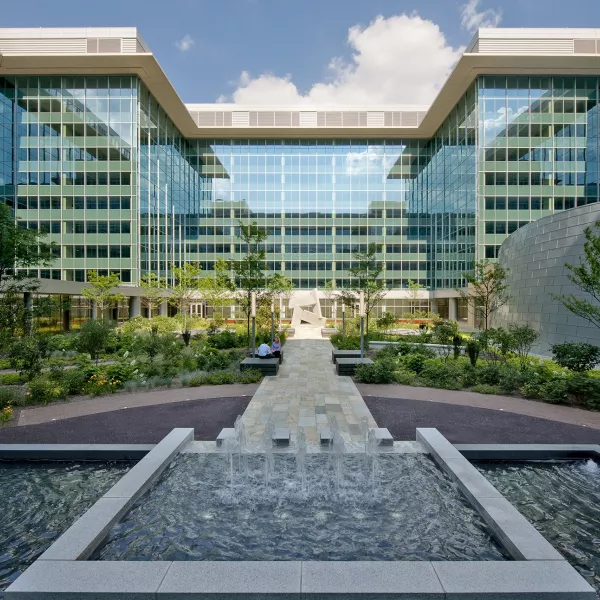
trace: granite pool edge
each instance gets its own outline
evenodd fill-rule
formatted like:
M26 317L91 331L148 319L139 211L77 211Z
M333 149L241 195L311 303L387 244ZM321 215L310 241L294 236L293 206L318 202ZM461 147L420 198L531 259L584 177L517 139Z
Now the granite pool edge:
M87 597L119 600L160 599L215 599L227 596L274 600L298 596L323 600L342 595L358 599L392 597L419 600L449 599L524 600L596 600L596 593L568 563L468 461L462 454L435 429L417 429L417 440L425 446L436 462L457 484L467 499L484 519L515 561L426 561L364 562L279 561L275 562L243 561L236 562L216 561L184 562L154 561L85 561L101 542L112 525L130 509L134 501L150 487L168 464L193 438L193 429L174 430L108 492L68 530L5 591L6 600L62 600ZM462 447L463 453L476 450ZM141 464L142 468L130 475Z

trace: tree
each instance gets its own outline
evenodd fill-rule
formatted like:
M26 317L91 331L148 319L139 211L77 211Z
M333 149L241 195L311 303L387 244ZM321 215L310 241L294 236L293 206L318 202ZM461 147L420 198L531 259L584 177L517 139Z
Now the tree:
M113 306L124 300L125 296L121 293L115 291L115 288L122 284L120 278L115 272L105 276L101 276L97 271L88 271L87 275L88 285L82 289L83 296L96 303L98 313L103 319L105 309Z
M0 203L0 343L8 343L17 336L32 331L32 310L25 305L23 295L27 293L34 294L39 288L37 281L28 277L26 273L19 270L41 266L49 266L54 259L55 244L46 242L44 232L20 227L8 206Z
M567 342L560 344L556 344L551 347L553 355L553 360L561 366L566 368L574 372L586 372L594 368L600 361L600 348L587 343Z
M511 350L517 354L522 368L526 366L529 353L534 343L539 339L539 333L532 327L528 324L521 325L513 324L509 324L509 333L511 346Z
M168 301L171 305L176 307L183 318L182 331L182 336L187 347L191 337L191 333L189 329L189 316L191 304L198 301L199 297L200 280L202 269L198 263L185 263L183 267L176 267L172 264L173 284L169 291Z
M107 323L97 319L92 319L82 325L76 343L78 351L89 354L91 359L96 361L97 365L99 356L107 346L110 336L111 330L111 326Z
M239 229L238 237L246 246L244 258L232 263L232 268L235 286L237 290L236 299L247 319L247 346L250 346L250 323L252 304L252 294L256 293L257 305L261 303L267 289L267 277L264 272L266 268L265 261L265 250L259 246L268 238L268 231L259 227L255 221L245 226L242 221L238 221Z
M420 292L423 287L421 284L412 280L407 280L408 295L410 300L410 311L412 315L411 322L415 319L415 312L416 304L420 299Z
M223 307L229 299L234 289L233 283L228 275L229 265L225 260L218 258L215 264L213 273L204 277L199 280L199 293L203 301L213 308L213 320L217 322L215 309Z
M570 272L567 276L574 286L590 296L592 300L577 297L573 294L567 295L551 295L554 299L562 303L572 313L586 320L596 327L600 327L600 235L596 235L589 227L585 229L584 260L578 265L565 265ZM596 227L600 226L600 221L596 221Z
M387 292L383 280L379 278L382 272L382 263L376 259L376 255L381 249L381 244L370 244L365 252L359 251L353 252L353 260L357 263L348 270L351 280L351 287L340 291L340 296L344 305L354 308L359 301L361 290L364 294L364 304L366 335L369 331L369 318L372 311L385 296Z
M143 290L141 297L142 304L148 309L148 315L151 319L154 310L159 310L160 306L166 299L166 292L165 288L166 282L154 273L151 272L140 279L140 285Z
M469 308L474 315L481 314L483 321L483 330L489 329L491 315L509 301L507 278L507 270L496 263L491 263L487 260L475 261L473 270L462 274L468 285L467 289L456 289L462 298L467 300Z

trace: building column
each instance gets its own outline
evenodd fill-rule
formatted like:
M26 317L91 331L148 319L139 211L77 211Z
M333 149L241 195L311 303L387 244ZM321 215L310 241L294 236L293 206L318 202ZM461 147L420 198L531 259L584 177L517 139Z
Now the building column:
M437 299L432 298L430 301L430 312L435 314L439 314L438 309L438 303Z
M70 299L67 299L66 303L62 306L66 306L62 310L63 331L67 332L71 329L70 325L71 319L70 303Z
M160 304L159 310L159 314L161 317L165 317L168 316L168 309L167 302L164 302Z
M467 327L472 329L476 329L475 314L475 310L471 310L471 308L469 305L467 312Z
M141 298L138 296L130 296L129 299L129 319L137 317L141 315Z
M452 320L456 321L457 319L457 305L458 303L457 298L449 298L449 320Z
M97 319L97 315L98 311L97 308L97 304L95 300L92 300L91 303L91 319Z

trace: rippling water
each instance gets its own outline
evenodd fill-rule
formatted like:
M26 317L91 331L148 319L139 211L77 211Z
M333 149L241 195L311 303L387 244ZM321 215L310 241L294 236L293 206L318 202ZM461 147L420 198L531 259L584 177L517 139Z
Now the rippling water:
M13 581L65 530L123 475L131 467L129 463L7 463L0 463L0 598L4 597L2 591Z
M334 491L332 458L321 455L308 455L307 460L306 490L302 491L294 456L275 455L275 471L267 491L264 481L264 456L250 457L247 475L235 468L233 487L225 456L188 454L179 456L158 483L109 534L107 542L92 558L104 560L473 560L503 560L507 558L489 536L482 521L428 456L423 455L381 456L378 462L374 493L370 468L361 457L346 455L343 460L343 476L339 494Z
M565 557L594 588L600 593L600 469L597 463L590 460L546 463L475 463L477 467L503 495L517 507L520 511Z

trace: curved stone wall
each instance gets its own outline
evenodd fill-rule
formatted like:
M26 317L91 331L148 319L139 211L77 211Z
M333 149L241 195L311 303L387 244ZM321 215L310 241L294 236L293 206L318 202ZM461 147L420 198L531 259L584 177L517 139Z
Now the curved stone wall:
M510 299L507 305L500 308L491 321L494 327L507 327L509 323L530 324L540 333L539 342L532 352L536 354L551 356L551 345L567 341L586 342L600 346L600 329L591 325L586 321L571 314L558 302L550 294L570 294L590 298L575 288L567 277L568 271L564 264L578 264L583 256L584 230L600 219L600 204L591 204L551 215L522 227L507 238L501 247L498 259L500 264L507 269Z

